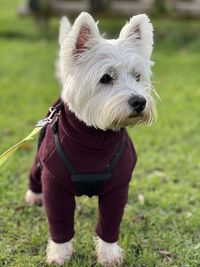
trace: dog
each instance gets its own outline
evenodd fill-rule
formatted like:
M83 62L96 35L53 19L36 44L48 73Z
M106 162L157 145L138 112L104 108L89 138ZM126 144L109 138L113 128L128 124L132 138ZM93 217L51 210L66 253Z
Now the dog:
M153 95L154 91L151 80L151 69L152 65L151 56L153 48L153 27L148 17L144 14L133 16L127 24L122 28L118 39L109 40L100 35L97 24L89 13L83 12L77 18L72 26L65 16L61 21L59 39L60 46L59 63L59 75L62 85L61 97L53 106L55 113L52 123L45 128L40 139L38 151L33 165L30 172L30 183L25 198L27 203L32 204L44 203L51 237L47 246L47 263L62 265L66 262L70 261L73 253L72 239L74 235L74 222L75 196L88 195L89 197L96 195L99 199L99 215L96 230L96 251L98 262L103 266L116 266L122 263L124 254L122 249L117 243L120 225L128 195L128 187L137 158L134 147L126 131L126 127L144 124L150 124L156 120L156 107Z

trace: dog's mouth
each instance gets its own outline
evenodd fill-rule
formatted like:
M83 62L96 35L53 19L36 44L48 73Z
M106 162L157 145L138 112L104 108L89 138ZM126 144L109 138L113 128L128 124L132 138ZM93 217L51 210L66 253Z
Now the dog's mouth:
M143 110L142 112L133 112L121 123L125 126L132 126L140 124L144 124L146 120L146 114Z
M139 112L135 111L131 113L128 118L132 119L131 118L143 117L144 113L143 112Z
M134 125L138 124L139 121L143 121L143 116L145 115L141 113L139 114L132 114L134 113L131 114L122 120L120 122L116 120L115 123L114 121L111 128L117 128L126 127L132 125Z
M130 126L143 125L149 125L154 122L155 118L154 113L152 112L147 112L147 110L144 110L140 112L135 112L135 111L128 114L127 115L127 116L120 120L115 120L109 127L109 128L114 129L118 129L124 127Z

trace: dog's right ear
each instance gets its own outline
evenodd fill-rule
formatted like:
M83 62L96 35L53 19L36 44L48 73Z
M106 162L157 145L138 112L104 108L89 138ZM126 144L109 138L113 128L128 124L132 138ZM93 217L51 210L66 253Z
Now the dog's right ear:
M70 70L74 64L77 58L90 49L96 44L98 43L100 36L98 28L96 23L90 14L86 13L87 12L82 12L77 18L69 31L67 31L69 23L65 19L61 21L60 32L60 37L59 39L61 44L60 51L60 60L59 65L61 80L65 80L68 70Z

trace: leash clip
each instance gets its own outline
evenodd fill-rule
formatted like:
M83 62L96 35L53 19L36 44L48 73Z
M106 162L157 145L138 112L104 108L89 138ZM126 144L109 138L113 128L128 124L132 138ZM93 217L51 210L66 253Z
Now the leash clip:
M37 127L44 127L52 122L53 119L55 114L59 112L57 108L55 107L50 107L49 110L50 113L49 116L37 122L38 123L34 126Z
M56 107L50 107L49 109L50 115L46 118L49 122L50 124L52 122L54 115L54 114L59 112Z

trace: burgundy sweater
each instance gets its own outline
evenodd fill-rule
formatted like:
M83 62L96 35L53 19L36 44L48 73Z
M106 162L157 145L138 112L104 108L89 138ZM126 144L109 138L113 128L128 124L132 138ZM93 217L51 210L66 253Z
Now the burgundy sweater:
M64 151L77 170L81 173L92 173L103 172L117 150L122 137L125 137L125 146L122 154L115 167L109 180L104 185L102 189L99 193L99 218L96 230L97 234L105 241L110 242L115 242L118 238L120 224L128 194L128 186L137 159L133 145L125 129L117 131L109 130L105 131L86 126L83 122L79 121L72 112L71 113L66 105L62 107L59 120L59 137ZM39 182L40 175L36 167L39 159L42 163L43 168L42 175L42 188L44 195L44 202L50 229L51 237L54 241L59 243L66 242L72 238L74 234L73 225L73 218L75 206L74 195L80 195L76 187L71 180L69 171L65 167L56 150L54 138L50 125L48 125L45 136L38 153L30 175L30 188L35 192L41 192L41 186Z

